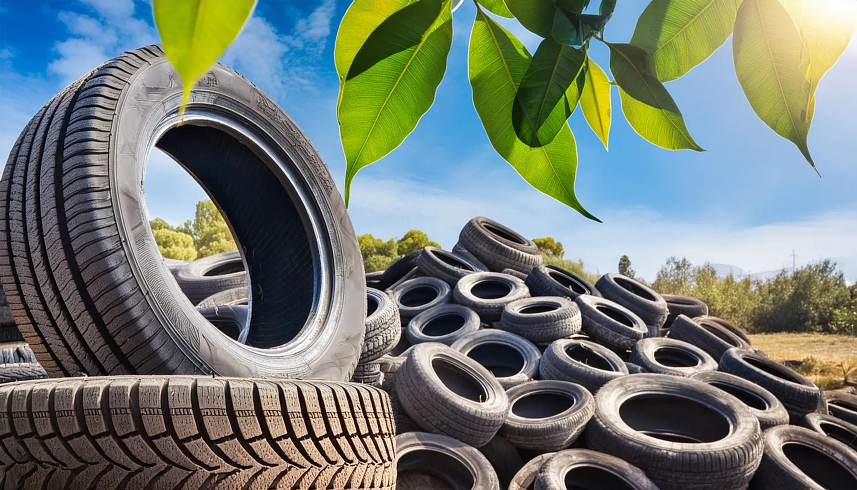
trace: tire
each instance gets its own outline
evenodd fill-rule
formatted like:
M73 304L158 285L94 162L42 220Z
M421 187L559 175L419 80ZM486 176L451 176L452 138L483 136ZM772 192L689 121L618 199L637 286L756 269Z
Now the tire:
M556 453L543 453L529 460L515 475L510 482L508 490L533 490L535 482L538 475L539 471Z
M497 222L484 217L477 217L470 220L462 229L459 236L459 244L487 266L490 271L498 272L507 268L528 274L533 268L542 263L542 257L538 248L533 242L507 227Z
M385 291L389 292L396 288L402 284L412 279L420 278L425 276L418 267L415 267L403 275L400 279L388 287Z
M661 294L662 298L666 301L668 310L668 316L663 329L668 331L675 320L679 315L684 315L690 318L694 318L708 315L708 306L703 302L697 299L685 296L665 294Z
M264 94L232 70L217 64L193 87L188 104L194 115L178 118L182 89L179 78L158 45L122 53L57 94L29 123L14 146L0 182L0 278L20 330L47 372L53 376L123 374L214 374L348 380L359 356L365 312L364 272L358 243L335 182L315 149L289 117ZM158 147L180 162L206 190L223 213L241 248L253 288L251 327L247 345L238 344L214 328L186 300L163 260L148 225L142 184L144 166L156 138Z
M383 273L381 277L381 281L384 285L384 289L388 289L401 280L417 266L418 259L422 251L422 249L410 253L400 258L391 264Z
M579 307L573 302L564 297L540 297L521 299L507 304L501 314L500 320L495 327L523 337L536 344L549 343L580 332L581 328L581 315Z
M250 312L248 306L236 306L220 305L222 306L204 307L197 307L197 311L216 328L223 334L239 343L244 343L249 333L248 322Z
M375 272L365 273L365 282L367 288L372 288L377 289L382 291L387 288L384 284L382 280L383 271L377 271Z
M647 327L639 317L626 308L607 299L586 295L576 297L575 302L581 311L582 327L583 332L592 339L616 349L624 350L631 349L641 339L646 335Z
M848 489L857 488L857 453L840 442L802 427L788 426L780 426L767 430L764 435L765 452L758 470L751 484L752 490L803 490Z
M601 297L601 293L591 284L583 278L572 272L553 265L540 265L532 270L528 275L526 279L526 283L530 290L533 296L558 296L567 297L573 300L578 296L584 294Z
M507 268L502 270L501 273L513 276L518 278L519 279L526 281L528 274L526 274L516 270Z
M639 468L662 490L716 490L745 488L759 465L762 454L762 437L758 422L749 409L733 397L723 397L721 391L701 382L681 377L652 374L640 374L616 379L602 387L595 399L595 414L588 425L586 435L587 447L618 457Z
M630 362L638 365L646 372L688 377L707 371L715 371L718 367L718 363L709 355L697 347L682 341L668 338L647 338L637 342L631 353Z
M0 288L0 343L13 342L23 342L23 338L18 329L7 300L2 288Z
M644 372L640 366L636 364L629 362L625 362L625 365L628 370L629 374L639 374Z
M417 266L426 276L438 278L453 286L463 277L470 274L487 270L482 264L472 262L466 258L436 247L429 246L424 248L417 261Z
M475 264L478 264L481 270L488 271L488 266L483 263L474 255L460 244L461 243L456 242L451 251L453 253Z
M716 371L697 373L691 378L719 389L737 398L748 407L758 420L762 431L775 426L789 424L789 415L782 403L772 394L763 388L742 378L727 373Z
M485 329L465 335L452 344L452 348L472 359L488 370L505 390L527 382L537 377L539 368L541 355L537 347L527 340L521 337L505 331L493 329Z
M428 342L436 342L448 345L452 345L457 340L468 334L478 331L481 325L479 316L473 310L461 305L443 304L431 308L414 317L408 324L405 332L408 342L412 345Z
M828 437L842 443L853 450L857 451L857 425L848 422L833 416L817 413L808 413L801 422L802 426L820 434Z
M358 363L365 363L376 360L391 351L399 341L401 336L401 322L398 309L389 296L384 292L371 288L367 288L367 317L365 323L365 338Z
M200 308L220 306L244 306L248 305L248 292L246 287L240 287L219 292L207 297L196 305L198 309Z
M697 322L684 315L679 315L674 322L669 330L669 338L686 342L703 350L719 362L724 352L732 348L749 349L749 345L740 338L718 324L704 319Z
M594 400L589 391L579 385L563 381L545 380L523 384L509 389L507 393L511 409L499 433L503 437L520 449L543 451L556 451L569 447L580 435L594 412Z
M39 365L33 352L26 343L18 342L0 344L0 384L10 383L17 381L48 378L47 374L43 368Z
M769 391L782 402L789 414L792 423L798 423L807 413L816 412L823 401L822 394L818 387L798 373L767 358L757 354L735 348L726 351L719 362L719 370L745 379Z
M379 388L382 383L383 379L383 374L380 369L380 365L376 363L359 363L356 368L351 380L352 382L371 385L378 385Z
M835 391L825 391L824 395L829 413L834 416L849 423L857 425L857 396Z
M638 316L648 327L648 337L661 336L660 328L664 325L668 314L666 301L656 292L645 284L623 275L614 273L604 275L595 283L595 288L606 298L628 309Z
M399 475L396 488L404 490L413 490L437 488L484 490L500 490L500 485L496 472L484 455L474 448L451 437L421 432L399 434L396 438L396 465Z
M529 291L522 280L505 274L490 272L472 273L459 280L453 291L453 300L458 304L464 305L476 312L484 323L492 323L500 320L505 306L517 300L529 297Z
M705 315L707 316L694 317L693 320L699 322L706 320L717 324L729 331L741 339L748 345L752 345L751 339L743 329L727 321L717 317Z
M509 410L509 401L503 388L486 369L468 357L442 344L429 343L415 346L395 376L399 401L407 414L426 431L450 436L475 447L480 447L490 441L501 427Z
M650 480L642 470L620 459L606 454L584 449L571 449L557 453L545 463L539 471L534 484L534 490L564 490L571 488L593 489L598 488L619 488L631 490L658 490L657 486Z
M439 305L449 303L451 298L451 291L449 285L440 279L429 277L421 277L407 280L387 291L399 312L403 329L410 320L425 311Z
M291 488L299 481L308 487L344 489L349 480L359 488L395 488L395 454L392 412L386 395L378 389L343 383L170 376L162 377L125 376L34 381L0 387L0 414L6 419L0 425L0 437L17 458L4 459L0 468L11 481L28 474L28 485L50 488L178 488L192 482L195 487L265 487ZM355 481L352 475L363 475Z
M562 339L552 343L544 352L540 365L540 374L542 379L565 381L579 384L594 394L606 383L629 373L627 366L617 355L605 347L585 340Z
M508 488L509 483L515 475L524 465L518 450L508 441L501 436L497 435L487 444L477 449L487 458L497 475L502 489Z
M241 256L238 251L233 251L216 254L193 261L177 270L175 277L180 287L192 304L197 305L205 299L215 294L228 290L238 288L247 288L248 276Z

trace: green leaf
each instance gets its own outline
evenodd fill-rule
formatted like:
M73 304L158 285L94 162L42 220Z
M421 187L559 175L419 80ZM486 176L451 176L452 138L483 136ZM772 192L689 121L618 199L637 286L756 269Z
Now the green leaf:
M703 151L692 138L687 129L683 118L676 104L664 86L650 71L646 52L640 48L627 44L610 44L610 68L619 89L623 113L634 130L649 142L666 149L691 149L697 151Z
M669 81L679 78L713 54L731 35L739 6L743 0L652 0L641 15L638 20L631 44L644 49L649 55L649 64L654 75L661 81Z
M341 139L346 159L345 199L348 204L351 182L360 169L380 159L398 146L413 131L421 117L432 106L436 90L444 74L453 35L452 17L449 0L420 0L395 12L380 24L367 39L349 66L345 79L340 88L339 118Z
M180 113L184 111L193 83L206 73L236 37L254 9L255 0L199 0L187 1L155 0L153 8L155 20L166 56L182 79L183 91Z
M566 94L584 67L585 54L580 50L545 39L540 44L517 91L516 103L513 109L513 122L516 133L521 141L532 147L539 147L549 143L555 138L576 106L579 94L576 84L571 93L573 100L566 101Z
M557 13L561 11L553 0L505 0L506 5L511 12L524 27L530 31L544 38L551 38L554 21Z
M734 30L733 53L737 77L751 106L761 120L777 133L795 144L810 164L815 168L807 144L807 137L811 122L807 109L810 105L811 85L808 75L808 55L797 28L786 10L778 0L745 0L739 10Z
M601 140L607 150L612 115L611 102L611 85L606 73L593 61L587 56L583 90L580 95L580 105L587 122L594 132Z
M499 16L509 18L514 18L513 14L509 10L504 1L505 0L478 0L479 4L487 10Z
M561 44L582 45L592 34L601 30L609 19L615 7L615 0L604 0L599 8L602 15L580 14L588 5L590 0L505 0L509 9L524 27L543 38L552 39Z
M793 20L797 25L805 44L809 58L809 77L811 85L811 93L807 110L808 120L812 120L815 108L815 93L822 78L835 64L850 42L857 23L857 3L850 0L828 0L824 2L801 0L781 0Z
M392 15L408 5L413 4L416 0L354 0L345 13L340 24L335 42L334 55L335 66L341 82L345 80L352 62L373 31Z
M531 148L519 140L512 125L512 109L515 99L518 85L527 72L531 57L520 41L492 20L479 8L471 35L469 51L469 77L473 91L474 105L494 149L531 185L538 190L571 207L590 219L599 221L583 208L573 192L577 166L577 150L573 135L566 124L551 144L538 148Z

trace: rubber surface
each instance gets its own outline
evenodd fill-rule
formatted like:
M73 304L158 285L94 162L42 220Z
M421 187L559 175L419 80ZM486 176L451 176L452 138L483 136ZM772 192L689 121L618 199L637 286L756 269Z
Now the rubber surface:
M523 337L536 344L544 344L579 333L581 329L581 314L578 305L565 297L537 297L517 300L505 306L496 328L508 331Z
M529 297L528 289L522 280L509 275L493 272L478 272L466 276L459 280L453 291L453 300L458 304L464 305L476 312L484 323L491 323L499 321L506 305L518 300Z
M648 327L648 335L653 337L662 335L660 330L667 318L668 312L666 301L650 287L632 278L616 273L604 274L596 283L595 287L604 297L628 309L638 316Z
M582 324L582 331L592 339L618 350L625 350L630 349L647 334L647 326L639 317L625 307L606 299L587 295L580 295L574 300L581 312Z
M418 256L417 266L426 276L440 278L452 286L461 278L469 274L487 270L485 266L477 261L471 261L467 257L458 255L436 247L429 246L422 249L422 253Z
M490 371L505 390L529 381L538 376L541 355L537 347L527 340L514 334L496 329L484 329L466 335L458 339L451 347L471 358Z
M853 424L857 425L857 395L850 395L845 393L833 391L825 391L824 395L828 409L831 415Z
M192 304L197 305L205 299L217 293L236 288L247 288L248 278L240 253L235 251L221 253L198 259L179 268L173 275L180 287Z
M557 451L569 447L581 434L594 413L594 400L590 392L578 384L563 381L545 380L518 385L507 391L511 408L499 434L518 448L541 451Z
M690 318L694 318L707 315L709 310L707 305L700 300L686 296L666 294L662 294L663 299L666 301L668 309L668 316L663 329L668 331L675 319L680 315L684 315Z
M490 271L498 272L507 268L528 274L533 268L542 263L542 256L537 246L530 240L511 229L497 222L484 217L474 217L464 226L459 235L459 244L487 266Z
M830 415L815 413L808 413L801 422L801 425L820 434L836 440L857 451L857 425L845 421Z
M601 297L601 293L591 284L579 275L565 269L551 265L540 265L535 268L527 275L526 284L530 288L532 296L561 296L573 299L582 294L586 294L594 296Z
M632 351L629 361L640 366L646 373L657 373L678 376L689 377L702 372L717 370L718 364L716 360L699 348L680 340L665 338L646 338L636 343Z
M364 363L378 359L394 348L401 338L401 322L398 310L390 297L382 291L367 287L367 317L365 323L365 338L358 363Z
M542 379L560 380L579 384L594 394L605 384L612 380L629 374L628 367L616 354L606 347L585 340L563 339L553 343L544 351L540 365L540 373Z
M740 377L718 371L708 371L693 375L692 379L703 382L728 393L736 397L744 403L757 418L763 431L771 427L789 424L789 415L782 403L775 396L765 389Z
M533 489L540 490L566 490L570 488L593 490L600 488L622 488L626 490L658 490L657 486L638 468L613 456L585 449L571 449L557 453L544 464L539 471Z
M487 459L476 449L450 437L422 432L413 432L397 435L396 441L397 452L396 463L398 470L398 488L410 490L441 488L435 481L440 480L439 484L445 484L452 489L485 490L499 490L500 486L496 473Z
M695 320L683 315L679 315L672 324L668 336L671 338L684 341L701 349L710 355L718 362L724 352L732 348L750 349L750 345L736 335L719 324L706 319Z
M94 378L34 381L0 387L0 438L5 442L0 456L0 476L6 485L24 481L32 488L210 488L395 488L393 417L387 396L381 390L346 383L304 382L198 377L127 377Z
M481 328L480 317L473 311L465 306L452 304L442 304L433 307L419 314L408 323L405 332L408 342L412 345L428 342L436 342L448 345L452 345L456 341L464 336L477 331Z

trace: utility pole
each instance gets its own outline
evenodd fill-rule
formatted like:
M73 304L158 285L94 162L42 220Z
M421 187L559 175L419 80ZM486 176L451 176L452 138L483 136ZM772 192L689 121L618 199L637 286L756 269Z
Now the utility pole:
M793 272L793 275L796 270L796 255L794 247L791 255L793 263L792 274Z

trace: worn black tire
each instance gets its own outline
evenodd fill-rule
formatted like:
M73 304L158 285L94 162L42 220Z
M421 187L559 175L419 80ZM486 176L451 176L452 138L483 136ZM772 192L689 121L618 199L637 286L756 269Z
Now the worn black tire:
M398 309L390 297L382 291L367 287L367 317L365 323L365 338L358 363L365 363L376 360L391 351L399 341L401 336L401 322Z
M565 297L540 297L536 298L526 298L515 301L506 305L501 315L500 320L495 327L515 334L525 338L536 344L549 343L579 333L581 329L581 314L578 305Z
M501 273L513 276L525 281L528 275L528 274L512 269L502 269Z
M426 276L438 278L453 286L457 283L459 279L469 274L477 272L486 271L484 265L475 261L471 261L467 258L436 247L429 246L422 249L422 253L418 256L417 265Z
M464 305L476 312L484 323L491 323L499 321L506 305L518 300L529 297L529 292L523 281L515 277L500 273L492 272L480 272L468 275L458 281L453 291L453 300L458 304Z
M0 288L0 343L13 342L22 342L23 338L18 329L7 300L2 288Z
M538 475L539 471L556 453L551 452L538 455L528 461L515 475L510 482L508 490L533 490L535 482Z
M542 263L542 257L538 248L533 242L513 230L497 222L484 217L475 217L464 226L459 235L459 244L487 266L490 271L499 272L507 268L516 270L527 274L536 266Z
M536 378L538 374L541 355L537 347L526 339L511 333L495 329L484 329L462 337L452 344L452 348L471 358L490 371L503 388L507 390Z
M544 464L539 471L534 484L534 490L565 490L569 488L593 489L600 488L621 488L629 490L659 490L657 485L649 479L642 470L614 456L585 449L570 449L557 453Z
M679 340L666 338L647 338L640 341L634 346L629 361L638 365L646 372L688 377L704 372L717 370L718 362L700 348Z
M563 381L545 380L526 383L512 388L507 391L511 408L505 422L501 428L499 434L520 449L543 451L556 451L569 447L580 436L594 411L594 400L590 392L580 385Z
M202 258L189 263L179 268L174 275L180 287L192 304L197 305L205 299L215 294L228 290L238 288L247 288L248 277L241 255L238 251L230 251L217 254Z
M22 342L14 342L0 344L0 384L24 380L42 379L48 377L47 373L38 363L34 354L27 344Z
M758 467L762 454L762 437L758 421L745 405L733 397L724 397L721 391L704 383L687 378L654 374L640 374L618 378L603 386L595 398L595 413L587 427L586 440L589 448L616 456L641 469L663 490L716 490L745 488ZM703 442L674 442L678 440Z
M383 271L377 271L373 272L369 272L364 275L365 279L365 283L367 288L372 288L377 289L382 291L387 288L382 281Z
M801 422L801 426L838 441L852 449L857 451L857 425L848 422L833 416L819 413L808 413Z
M250 313L248 306L236 305L238 306L220 305L222 306L202 307L197 306L197 311L216 328L229 337L239 342L246 341L248 317Z
M582 326L582 331L591 338L612 348L625 350L630 349L647 334L647 326L639 317L625 307L606 299L587 295L580 295L574 300L581 312Z
M450 436L476 447L484 445L494 437L506 418L509 408L509 401L503 388L486 369L465 355L443 344L428 343L415 346L395 376L399 401L407 414L426 431Z
M717 361L721 358L724 352L732 348L749 349L750 346L737 336L717 323L704 319L697 321L680 314L675 320L669 330L668 337L674 339L683 341L702 349Z
M398 282L414 269L417 267L417 263L422 249L410 253L400 258L391 264L381 275L381 281L384 287L378 289L388 289Z
M11 458L2 458L0 473L10 487L26 478L28 488L184 488L189 484L199 488L290 488L299 483L308 488L395 488L395 452L392 414L387 396L381 390L345 383L239 379L234 378L128 376L34 381L0 387L0 436Z
M476 312L465 306L453 304L440 304L423 312L411 319L406 328L405 332L408 342L412 345L428 342L437 342L447 345L451 345L459 339L480 329L481 325L480 319Z
M629 362L625 362L625 365L628 370L629 374L639 374L644 372L640 366L634 363Z
M497 474L502 489L506 489L514 475L525 465L517 448L504 438L499 435L497 435L486 444L478 449L489 461Z
M397 457L396 462L399 475L399 488L422 489L438 488L443 484L452 489L485 490L500 490L500 485L496 472L487 458L476 449L451 437L421 432L413 432L396 436Z
M694 318L708 315L708 306L703 302L695 298L680 295L662 294L662 298L666 301L668 309L668 317L662 329L668 331L676 318L680 315L684 315L690 318Z
M248 292L246 287L240 287L219 292L207 297L196 305L198 309L200 308L220 306L244 306L248 305Z
M457 241L451 250L453 253L464 258L473 263L479 265L481 270L489 271L488 266L483 263L474 255L460 244Z
M594 296L601 297L601 293L591 284L583 278L572 272L556 266L550 265L539 265L532 270L527 276L526 283L530 290L532 296L561 296L573 299L582 294L586 294Z
M757 472L750 486L751 490L803 490L852 489L857 488L857 453L838 441L802 427L788 426L778 426L764 432L765 453ZM785 447L790 451L787 455Z
M660 328L664 325L668 314L667 303L658 293L648 286L629 277L616 273L604 274L596 283L595 287L604 297L628 309L638 316L648 326L648 336L661 336Z
M761 430L780 425L785 425L789 423L789 415L782 403L772 393L757 385L737 376L719 371L709 371L693 375L692 379L703 382L721 390L737 398L749 408L759 421Z
M751 339L743 329L727 321L718 317L706 315L707 316L694 317L693 320L699 322L705 320L715 323L719 325L737 336L748 345L752 345Z
M351 379L352 382L376 386L380 388L383 383L383 374L378 363L358 363Z
M616 354L606 347L584 340L563 339L554 342L543 352L540 368L541 379L566 381L579 384L594 394L606 383L621 376L629 374L627 366Z
M833 391L825 391L824 394L827 408L830 414L849 423L857 425L857 395L850 395L845 393Z
M761 355L735 348L727 351L720 359L719 370L738 376L758 385L770 392L782 402L789 414L792 423L798 423L807 413L816 412L823 403L822 393L817 386L798 373Z
M399 312L402 328L405 328L410 320L419 314L438 305L449 303L452 296L450 286L445 282L439 279L430 277L419 277L404 281L388 290L388 292Z
M0 186L0 278L20 330L46 370L52 375L156 373L348 379L359 355L365 311L364 275L358 243L335 182L315 149L291 119L263 93L232 70L217 64L193 86L187 106L192 115L178 116L183 91L178 76L158 45L122 53L71 85L44 106L23 131L11 153ZM253 287L253 315L248 345L240 345L211 327L187 301L161 257L148 225L142 185L145 162L154 144L180 162L206 190L223 213L240 245Z

